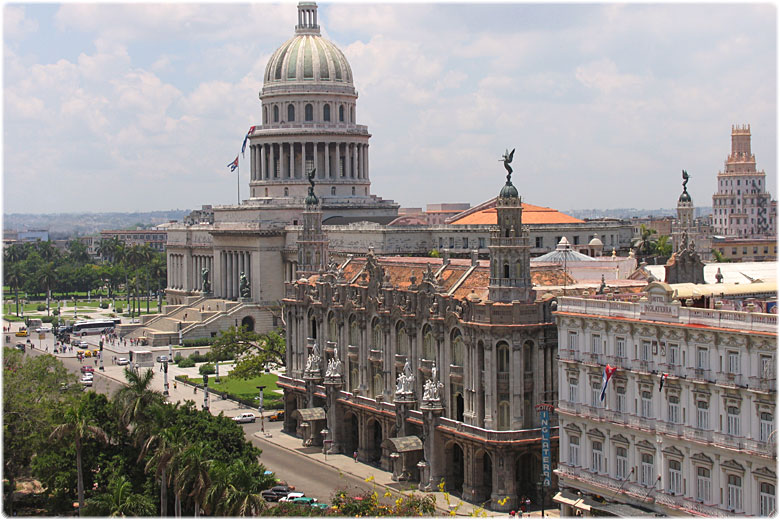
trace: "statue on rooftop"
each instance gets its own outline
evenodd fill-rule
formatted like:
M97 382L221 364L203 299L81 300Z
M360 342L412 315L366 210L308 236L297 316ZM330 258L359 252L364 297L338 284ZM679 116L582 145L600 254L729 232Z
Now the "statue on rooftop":
M501 159L503 161L505 169L507 170L507 182L511 182L511 174L514 172L510 164L512 162L515 149L513 149L510 153L507 149Z
M201 269L202 287L202 291L205 293L209 293L210 291L209 273L209 269L205 267Z
M682 184L684 191L688 191L687 190L686 186L689 180L689 176L690 177L686 170L682 170L682 174L683 182Z
M242 298L247 298L250 296L250 292L249 283L246 276L244 272L239 273L239 292Z
M310 184L310 189L313 190L315 185L314 180L315 176L316 168L312 168L312 169L307 175L308 180Z

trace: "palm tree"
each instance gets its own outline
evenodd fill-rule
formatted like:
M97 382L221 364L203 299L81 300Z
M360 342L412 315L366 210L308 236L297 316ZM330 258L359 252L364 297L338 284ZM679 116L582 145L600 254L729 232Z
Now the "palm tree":
M242 459L235 461L228 466L229 477L228 484L223 496L225 510L221 514L228 516L254 516L259 514L264 507L265 502L261 494L263 489L269 488L263 478L258 478L257 469L246 464Z
M156 476L160 477L161 484L160 499L160 515L163 517L167 516L167 491L169 480L167 472L169 467L182 450L183 442L183 435L181 430L177 428L166 428L149 437L142 448L139 458L139 462L144 458L147 453L151 452L152 456L146 464L145 469L148 472L154 468Z
M107 493L103 493L94 497L88 501L87 505L96 516L108 516L115 517L119 516L123 517L128 516L152 516L155 511L153 501L148 497L142 494L133 493L132 485L123 474L112 480L109 485Z
M51 299L51 289L57 280L56 270L54 262L50 261L43 265L38 272L38 276L40 281L46 289L47 299L47 314L49 314L49 302Z
M22 267L19 263L8 264L5 275L5 283L12 287L15 293L16 307L16 315L19 316L19 287L24 284L25 278Z
M84 506L84 484L82 462L82 444L84 440L91 439L95 439L103 443L108 443L108 437L105 431L96 424L80 408L72 407L65 414L65 422L55 427L53 431L50 435L50 439L54 440L58 440L66 438L72 439L75 445L77 470L77 487L79 507L79 514L81 517Z
M118 404L121 421L127 426L134 425L136 432L136 442L143 438L142 434L148 426L147 422L151 414L150 408L163 403L165 399L161 393L150 388L154 373L153 369L147 369L142 372L137 372L129 368L125 368L125 377L127 381L127 385L118 390L115 396L115 400Z
M212 462L209 457L208 448L205 444L201 443L188 445L181 454L177 472L177 490L181 494L190 497L194 503L194 516L199 518L200 514L201 505L208 494L211 483L209 471Z

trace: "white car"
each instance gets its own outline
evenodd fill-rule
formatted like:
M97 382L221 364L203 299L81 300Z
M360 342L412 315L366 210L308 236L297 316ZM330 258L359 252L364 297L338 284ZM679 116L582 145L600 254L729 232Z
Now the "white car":
M289 502L296 498L300 498L305 496L304 493L300 492L292 492L287 495L287 496L280 499L279 498L279 502Z
M253 423L256 421L256 417L254 413L249 412L243 413L237 416L233 417L233 420L237 423Z
M129 363L129 360L126 358L119 358L117 361L117 365L121 366L130 364Z
M52 326L50 325L43 325L43 326L36 328L36 332L39 333L48 333L52 332Z
M90 373L89 377L85 374L86 375L81 378L80 382L85 386L91 387L93 384L93 379Z

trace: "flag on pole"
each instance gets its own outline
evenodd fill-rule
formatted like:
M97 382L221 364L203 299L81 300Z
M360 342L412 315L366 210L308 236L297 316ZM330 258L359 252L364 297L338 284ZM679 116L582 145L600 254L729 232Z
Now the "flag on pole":
M661 391L668 376L668 374L666 373L662 373L661 375L659 387L659 391Z
M602 382L602 388L600 396L600 400L603 402L605 398L606 394L606 390L609 382L612 377L616 371L618 367L613 367L607 364L604 369L603 373Z
M253 131L255 130L256 126L251 126L247 133L243 142L241 151L241 155L244 156L246 146L248 138Z
M239 159L238 155L237 155L234 161L228 164L227 166L230 167L231 171L232 172L236 170L238 168L239 164Z

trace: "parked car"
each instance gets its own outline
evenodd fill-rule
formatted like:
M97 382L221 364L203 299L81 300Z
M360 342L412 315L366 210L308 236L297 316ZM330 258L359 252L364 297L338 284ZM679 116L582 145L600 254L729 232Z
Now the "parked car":
M51 333L52 331L52 327L49 323L49 325L43 325L40 327L36 328L36 332L39 333Z
M15 346L17 349L23 352L27 351L26 350L26 345L23 343L17 343Z
M304 497L304 493L298 492L291 492L287 494L287 496L279 499L279 502L291 502L295 499L302 498Z
M117 360L117 365L122 366L127 365L129 364L129 360L126 358L122 357Z
M79 342L78 340L77 346L80 348L88 348L91 346L86 341L82 340L80 340Z
M280 421L284 420L284 410L277 410L269 416L269 421Z
M87 365L85 365L81 367L81 370L82 374L89 373L94 373L94 367Z
M253 423L256 421L256 417L254 413L250 412L246 412L232 418L237 423Z
M91 387L93 384L93 378L91 377L91 373L88 377L86 374L81 378L80 382L85 386L87 386Z
M313 497L307 497L303 496L290 499L288 495L287 501L293 503L298 504L313 505L317 503L317 499Z
M160 355L162 356L157 356L156 361L160 363L168 362L169 360L167 355Z
M267 502L277 502L281 499L287 497L291 491L289 487L281 485L277 485L261 493L263 499Z
M22 328L15 333L15 336L20 337L25 337L29 336L29 333L27 329L26 328Z

